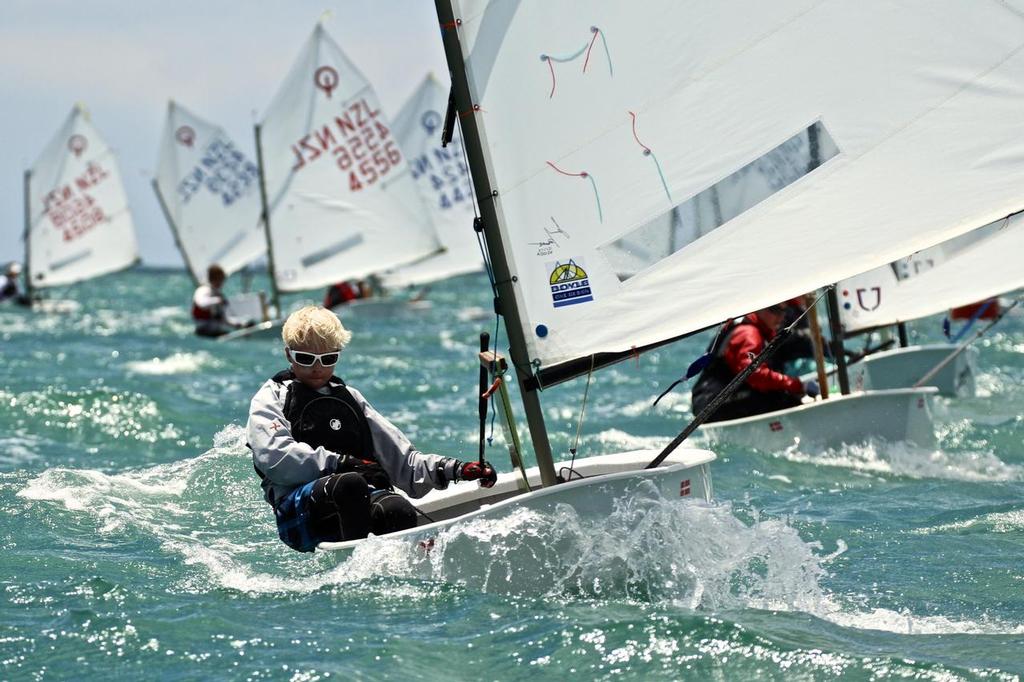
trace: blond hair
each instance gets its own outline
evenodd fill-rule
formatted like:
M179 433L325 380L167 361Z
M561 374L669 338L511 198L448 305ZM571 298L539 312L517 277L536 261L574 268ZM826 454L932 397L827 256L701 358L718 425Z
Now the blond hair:
M290 314L282 328L282 338L286 346L290 348L305 347L312 345L333 349L343 349L351 339L352 333L345 329L338 317L332 312L320 306L311 306L302 308Z

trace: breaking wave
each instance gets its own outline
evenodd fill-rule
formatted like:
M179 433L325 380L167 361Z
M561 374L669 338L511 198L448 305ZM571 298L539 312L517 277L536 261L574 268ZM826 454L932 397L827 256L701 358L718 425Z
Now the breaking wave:
M652 603L706 614L751 609L805 613L845 627L915 634L968 633L1024 633L1024 625L970 620L854 605L826 589L829 563L847 550L842 539L829 548L805 540L786 520L756 517L743 522L728 503L685 502L663 499L650 483L640 482L640 494L613 501L611 514L588 519L566 504L556 504L550 514L519 506L501 517L479 517L442 528L427 543L386 537L370 538L348 552L317 552L313 558L288 551L277 540L270 514L250 474L242 427L230 426L217 435L213 449L192 459L114 474L91 470L51 469L30 480L18 495L30 503L57 504L71 514L90 520L105 540L150 538L191 568L179 581L179 589L197 593L220 589L249 594L305 594L360 583L390 599L408 599L427 591L462 589L548 600Z

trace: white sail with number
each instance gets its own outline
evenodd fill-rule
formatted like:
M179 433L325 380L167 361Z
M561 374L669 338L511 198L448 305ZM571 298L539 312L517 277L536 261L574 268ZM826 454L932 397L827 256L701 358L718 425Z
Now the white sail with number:
M259 127L261 160L269 209L270 255L278 288L286 292L309 289L382 271L438 252L440 244L398 142L369 82L318 24L269 107Z
M478 124L524 330L530 363L541 369L600 352L627 352L691 332L883 264L1017 210L1024 179L1024 25L1024 2L987 0L874 0L857 4L823 0L740 1L727 3L665 1L539 3L455 0L455 22L441 29L458 33ZM761 174L763 190L735 206L693 240L631 276L622 277L609 256L663 214L678 209L684 217L752 172ZM816 161L774 171L765 164L794 145Z
M1024 251L1024 215L1016 215L989 224L950 240L866 273L841 281L837 288L844 331L850 333L911 320L935 314L1024 287L1024 270L1019 263Z
M448 92L432 74L427 76L395 118L393 130L412 168L412 174L427 206L440 239L445 249L444 253L385 274L384 282L387 287L418 285L482 269L483 265L473 226L474 212L471 181L464 157L461 138L457 126L449 145L441 146L441 131L448 104Z
M229 275L264 255L266 251L266 240L260 217L259 179L257 166L242 153L222 128L201 118L175 102L170 101L161 142L156 180L157 189L187 266L196 281L205 281L207 268L212 264L219 264Z
M127 268L138 261L138 253L135 232L115 155L92 125L84 108L77 104L60 129L31 168L26 177L27 220L26 233L26 255L30 288L39 288L69 284Z

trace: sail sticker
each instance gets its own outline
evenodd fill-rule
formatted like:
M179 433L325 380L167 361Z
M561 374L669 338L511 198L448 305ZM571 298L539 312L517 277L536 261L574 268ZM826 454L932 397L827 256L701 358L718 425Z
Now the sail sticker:
M204 188L212 194L219 197L224 206L230 206L243 197L256 190L258 186L258 167L246 158L230 140L225 137L218 137L204 151L202 157L177 185L177 191L182 204L188 204L197 192Z
M856 293L857 303L862 310L870 312L875 310L881 305L881 287L874 286L869 288L861 287L857 288ZM870 297L866 295L870 292L873 296L873 304Z
M424 175L429 183L429 190L425 185L421 185L428 196L432 194L438 208L445 211L466 205L470 201L472 192L468 170L463 160L461 141L456 137L444 148L434 147L415 157L409 157L409 163L413 179L419 182ZM429 134L441 124L440 114L429 110L421 117L421 124Z
M338 72L332 66L326 65L316 69L314 73L314 82L317 87L325 92L326 96L330 99L332 91L339 85L340 79Z
M72 181L50 191L42 199L44 214L56 230L60 231L64 242L73 241L108 219L102 207L88 191L104 182L110 175L98 162L89 161L84 171Z
M78 159L88 146L88 142L86 138L79 134L74 134L68 140L68 148Z
M603 31L596 26L591 26L590 30L592 34L590 40L577 50L570 54L559 56L550 55L545 53L540 55L540 61L548 63L551 80L551 88L549 94L549 99L553 98L556 90L556 79L554 63L565 63L570 62L585 54L582 73L586 73L589 65L592 51L597 38L601 38L608 66L609 76L613 76L613 68L609 49Z
M175 134L175 138L178 143L189 148L192 148L196 137L195 131L191 126L183 125L176 130Z
M589 278L583 266L574 259L570 259L565 262L556 261L547 265L550 270L549 283L554 307L560 307L593 301L593 295L590 285Z
M391 131L384 123L379 108L374 108L364 96L358 100L350 100L342 104L341 113L334 115L329 123L313 127L311 133L304 135L290 147L296 159L291 171L298 172L323 158L333 157L339 172L347 177L347 188L353 192L359 191L375 183L401 164L403 157L394 140L388 139Z

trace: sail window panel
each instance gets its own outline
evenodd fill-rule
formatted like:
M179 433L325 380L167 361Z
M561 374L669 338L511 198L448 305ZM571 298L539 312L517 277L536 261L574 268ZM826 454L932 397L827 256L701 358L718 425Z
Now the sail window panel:
M805 129L711 186L677 205L667 212L598 248L607 259L621 281L625 281L653 266L749 210L816 169L839 154L839 148L821 121L816 121Z

